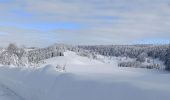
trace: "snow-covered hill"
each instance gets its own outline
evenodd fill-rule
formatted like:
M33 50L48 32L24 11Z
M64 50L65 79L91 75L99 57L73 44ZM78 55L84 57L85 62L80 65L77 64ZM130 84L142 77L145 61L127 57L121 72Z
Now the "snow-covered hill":
M33 67L29 68L23 68L4 66L0 66L0 93L3 95L0 95L0 99L6 100L2 98L7 98L7 100L165 100L169 100L170 96L170 85L169 74L163 71L159 70L136 69L134 68L123 68L117 67L117 63L104 63L100 61L92 59L85 57L79 56L75 53L70 51L64 52L64 56L52 58L45 60L45 64L38 68ZM61 71L56 68L58 65L66 67L65 71Z
M62 66L60 67L64 66L66 67L65 69L66 71L71 73L73 72L77 72L81 73L85 72L86 73L90 72L93 73L97 72L101 71L99 72L104 72L105 68L106 70L109 68L106 68L107 66L104 68L103 67L104 63L98 60L93 59L81 56L78 56L76 53L71 51L68 51L64 53L64 56L61 56L48 59L44 61L45 63L45 64L41 66L44 66L50 64L56 67L58 65Z
M79 56L74 52L70 51L66 51L68 52L64 52L64 56L60 56L52 58L46 60L44 61L48 64L52 64L56 65L58 64L62 64L75 65L73 64L77 65L75 64L80 65L85 65L98 64L102 64L102 62L100 62L100 61L88 58L87 57Z

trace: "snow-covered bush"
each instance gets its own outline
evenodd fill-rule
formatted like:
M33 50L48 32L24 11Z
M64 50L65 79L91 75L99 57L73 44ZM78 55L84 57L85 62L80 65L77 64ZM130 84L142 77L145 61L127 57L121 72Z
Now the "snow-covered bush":
M152 64L148 65L144 65L143 69L144 68L151 69L160 69L160 65L158 64Z
M118 65L120 67L136 67L140 65L140 62L136 61L131 61L127 62L119 62Z
M161 65L160 67L160 64L155 63L145 64L147 63L142 63L138 61L131 61L125 62L127 61L121 61L123 62L119 62L118 65L120 67L128 67L141 68L154 69L160 69Z
M66 64L62 65L59 65L59 63L56 67L57 70L60 71L64 71L65 73L66 69Z

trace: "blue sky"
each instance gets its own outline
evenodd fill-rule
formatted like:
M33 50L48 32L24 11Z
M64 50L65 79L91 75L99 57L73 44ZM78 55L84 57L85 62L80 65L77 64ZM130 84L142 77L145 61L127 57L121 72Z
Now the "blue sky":
M124 44L147 43L170 43L170 0L0 0L0 45L5 46L12 42L13 42L19 45L36 46L47 46L55 43L78 44Z

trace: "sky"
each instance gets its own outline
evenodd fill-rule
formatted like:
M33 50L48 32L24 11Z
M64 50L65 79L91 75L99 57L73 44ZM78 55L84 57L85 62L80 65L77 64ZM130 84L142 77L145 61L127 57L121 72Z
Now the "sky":
M170 43L170 0L0 0L0 46L5 46L11 43L15 43L19 45L32 46L47 46L55 43L78 44L94 45L97 44L135 44L148 43L159 44Z

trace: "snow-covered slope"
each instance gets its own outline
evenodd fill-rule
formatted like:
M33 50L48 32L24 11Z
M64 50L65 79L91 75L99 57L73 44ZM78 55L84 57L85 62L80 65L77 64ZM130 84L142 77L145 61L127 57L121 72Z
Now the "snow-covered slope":
M15 92L9 89L9 88L2 84L0 84L0 100L24 100L22 98L17 95L16 94Z
M53 65L61 64L76 65L85 65L98 64L102 64L102 62L96 60L90 59L86 57L78 56L75 52L69 51L65 52L64 51L64 56L60 56L52 58L46 60L44 61L48 64L55 64Z
M64 56L55 57L50 59L45 60L46 63L43 65L41 66L44 66L50 64L54 66L60 65L61 66L66 66L66 71L70 73L93 73L104 72L109 73L107 72L111 69L113 69L113 66L112 68L110 67L108 68L107 66L103 67L104 63L100 61L92 59L86 57L78 56L75 52L69 51L68 51L64 53ZM108 71L105 71L106 70Z
M10 94L9 97L12 97L14 92L16 98L10 99L8 100L68 100L169 100L170 96L170 85L169 74L165 72L156 70L139 69L131 68L120 68L115 66L117 65L113 63L109 64L103 63L99 61L90 59L76 55L74 52L66 51L63 57L58 57L46 60L45 59L46 64L39 68L12 68L5 66L0 67L0 84L3 84L2 89L2 93L6 93L5 87L7 87L9 91L6 92ZM58 64L61 65L66 64L66 72L59 72L56 67ZM1 100L2 95L0 95Z

